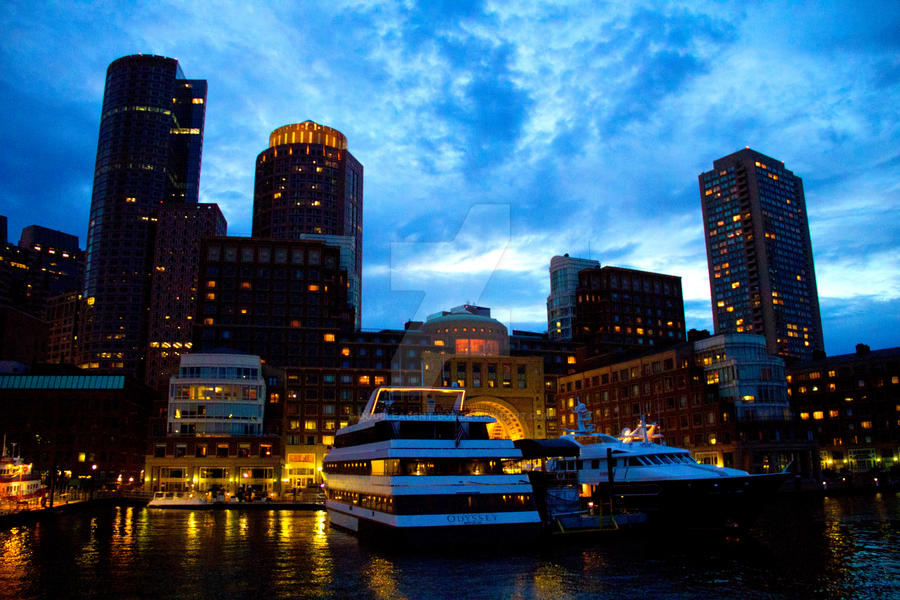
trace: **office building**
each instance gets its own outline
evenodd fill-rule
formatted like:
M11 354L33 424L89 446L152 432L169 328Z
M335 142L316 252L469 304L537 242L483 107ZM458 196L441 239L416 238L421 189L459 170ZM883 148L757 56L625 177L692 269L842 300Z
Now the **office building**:
M576 303L576 289L578 285L578 275L581 270L600 266L599 262L594 260L571 257L566 254L562 256L555 256L551 258L549 269L550 273L550 294L547 299L548 333L551 340L573 340L573 331Z
M341 248L341 263L347 265L348 299L355 311L356 329L360 326L361 302L363 184L363 167L349 151L346 137L340 131L309 121L280 127L270 134L268 148L257 156L253 214L252 237L279 240L315 239Z
M206 81L185 79L176 59L147 55L132 55L115 60L108 68L102 109L87 242L84 299L78 363L87 368L113 369L143 378L147 337L147 308L150 296L150 281L157 210L162 204L197 203L206 99Z
M0 242L0 305L8 305L41 319L47 319L48 303L54 296L80 291L82 283L84 252L79 248L77 236L35 225L31 225L23 229L18 245Z
M278 240L236 237L206 238L202 244L199 287L199 312L195 319L193 350L203 352L223 347L260 356L267 364L280 367L293 366L336 366L338 358L334 351L337 334L354 330L353 310L347 302L347 283L345 271L340 268L340 249L317 241L295 240Z
M824 346L807 212L802 180L787 169L782 162L747 148L714 161L713 170L700 174L699 179L715 333L754 333L766 336L768 351L790 359L811 358L815 351L824 351Z
M672 345L685 341L684 308L680 277L632 269L606 266L584 269L579 273L576 300L574 339L586 345L588 356L631 349L642 349Z
M192 351L193 325L197 309L198 283L202 240L207 237L225 236L227 224L218 206L214 204L171 203L162 205L155 213L156 225L153 253L153 268L151 272L145 382L155 389L166 389L170 376L177 371L181 354Z

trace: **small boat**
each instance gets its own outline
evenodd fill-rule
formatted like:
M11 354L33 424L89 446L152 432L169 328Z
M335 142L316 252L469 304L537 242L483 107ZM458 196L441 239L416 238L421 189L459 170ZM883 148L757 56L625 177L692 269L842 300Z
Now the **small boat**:
M487 426L496 420L486 415L467 415L464 405L465 391L460 388L383 388L374 390L358 423L339 429L334 447L323 461L326 480L326 508L332 526L367 536L413 544L423 542L432 545L439 541L474 543L495 543L538 538L541 526L528 476L521 472L521 453L509 439L490 439Z
M202 508L212 506L205 499L192 492L175 492L157 491L148 503L148 508Z
M7 452L5 436L4 438L3 449L0 458L0 501L4 506L17 508L25 506L45 496L46 490L39 477L35 477L32 473L32 464L24 462L23 458L13 456Z

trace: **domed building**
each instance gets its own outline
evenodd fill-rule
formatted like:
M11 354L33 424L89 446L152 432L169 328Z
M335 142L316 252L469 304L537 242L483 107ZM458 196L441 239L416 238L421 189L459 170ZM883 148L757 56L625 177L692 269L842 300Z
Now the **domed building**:
M490 308L465 305L431 315L427 319L422 328L431 338L434 344L441 347L446 347L447 351L460 355L491 356L509 355L508 331L505 325L490 317Z
M543 359L537 356L515 357L509 355L509 340L507 327L491 317L489 308L464 305L429 316L421 328L440 351L423 353L424 384L439 387L460 387L466 389L466 406L471 414L482 414L494 417L498 421L489 428L490 437L514 439L544 437L546 432Z

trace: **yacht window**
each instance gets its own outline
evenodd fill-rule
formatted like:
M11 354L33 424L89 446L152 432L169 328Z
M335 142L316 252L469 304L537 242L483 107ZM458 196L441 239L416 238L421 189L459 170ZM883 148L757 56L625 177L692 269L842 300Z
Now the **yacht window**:
M659 459L665 464L672 464L673 461L671 459L668 455L659 455Z
M655 464L659 465L663 464L663 462L660 458L660 457L653 455L649 456L648 455L648 459Z

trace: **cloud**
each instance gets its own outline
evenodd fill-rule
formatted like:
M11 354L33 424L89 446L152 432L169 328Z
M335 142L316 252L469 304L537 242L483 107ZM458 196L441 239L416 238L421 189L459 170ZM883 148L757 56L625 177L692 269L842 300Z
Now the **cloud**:
M12 231L34 222L85 236L105 70L112 59L140 51L178 57L187 76L209 80L201 188L201 201L220 203L232 234L250 234L255 159L275 127L312 118L347 134L351 153L365 165L363 323L368 328L394 327L419 310L435 311L470 300L489 302L512 323L543 324L550 258L555 254L590 255L604 263L681 275L690 325L712 323L697 178L717 158L747 145L781 160L804 181L822 303L868 298L889 308L898 296L897 143L900 133L899 7L884 3L850 6L818 3L681 5L508 2L387 3L351 0L326 6L253 3L56 4L11 4L0 13L0 100L7 151L0 159L0 197ZM487 204L507 207L507 235L464 220ZM408 257L409 277L399 279L391 250L397 242L429 250L433 265ZM827 340L850 335L834 311L823 313ZM882 330L874 317L857 321L859 335ZM456 235L464 222L479 234L470 240Z

